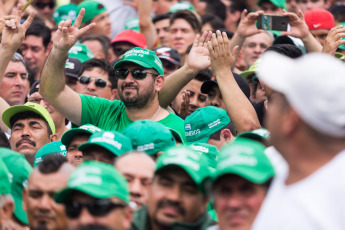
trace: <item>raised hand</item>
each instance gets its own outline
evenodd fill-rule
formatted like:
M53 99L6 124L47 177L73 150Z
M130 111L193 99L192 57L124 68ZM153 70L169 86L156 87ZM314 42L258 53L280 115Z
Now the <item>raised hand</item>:
M189 68L194 69L199 72L209 67L210 64L209 53L207 46L207 42L211 40L212 32L205 31L201 36L198 34L195 39L193 46L188 56L186 63Z
M218 30L217 29L216 34L212 33L212 41L208 41L208 48L211 61L211 66L214 73L225 70L226 71L230 71L231 66L234 64L235 59L235 55L233 55L230 51L229 40L225 32L222 33ZM238 50L238 46L234 48L233 53L235 54Z
M283 36L287 36L287 35L299 38L303 40L305 38L309 35L309 30L307 24L305 23L304 16L301 10L298 11L298 14L293 13L291 12L287 12L284 10L283 16L287 16L288 18L288 22L290 25L290 31L284 31L280 34Z
M190 99L190 93L188 91L184 91L182 94L182 101L181 106L178 112L181 116L186 117L188 116L189 105Z
M34 17L34 13L31 13L27 19L23 24L20 24L22 13L21 9L22 5L23 4L18 4L15 15L4 16L1 20L3 21L4 25L2 36L1 47L5 48L9 48L13 51L17 50L24 39L25 38L25 34L32 22Z
M247 15L247 10L244 10L241 15L241 19L237 29L236 32L241 38L245 38L252 35L262 32L264 31L256 27L256 22L259 16L263 14L263 11L252 12Z
M90 29L95 26L95 23L92 23L80 29L79 28L80 26L85 13L85 9L83 8L82 7L74 24L73 26L72 23L71 19L67 19L66 21L61 21L58 26L58 29L53 38L53 46L54 48L64 52L68 52L69 49L76 43L78 39Z
M324 45L322 51L323 53L327 53L332 55L334 56L337 49L340 45L345 44L345 39L341 39L341 38L345 38L345 28L341 26L337 26L333 28L329 31L329 32L324 43Z

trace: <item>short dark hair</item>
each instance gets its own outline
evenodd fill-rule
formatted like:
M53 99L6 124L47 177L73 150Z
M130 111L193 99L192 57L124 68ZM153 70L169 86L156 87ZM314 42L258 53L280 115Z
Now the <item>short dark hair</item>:
M220 140L220 135L222 130L225 129L229 129L231 133L233 136L237 136L237 131L233 123L234 122L231 122L224 127L212 134L209 138L210 139L216 140Z
M334 17L335 20L339 22L345 22L345 3L343 2L335 2L335 3L331 5L331 6L328 10L331 12Z
M224 3L220 0L202 0L207 3L206 4L205 13L208 14L216 15L223 21L227 20L226 19L226 7Z
M110 43L110 39L104 35L91 34L89 35L84 36L80 39L80 43L82 43L86 41L99 41L102 46L102 49L105 54L105 58L108 58L109 54Z
M109 62L104 59L101 59L93 58L83 63L81 73L82 73L87 70L89 70L95 68L99 68L108 74L108 78L111 83L111 89L116 89L117 87L117 80L115 76L115 72L113 68L111 66Z
M246 10L250 11L250 7L249 6L246 2L247 1L231 0L231 3L229 7L230 12L233 13L238 11L242 13L244 11L242 10L248 9Z
M176 19L183 19L187 21L191 26L195 33L197 33L201 32L201 20L198 14L190 10L180 10L170 15L170 25L172 25Z
M41 119L46 125L47 127L48 135L49 137L52 133L52 131L49 125L45 119L43 117L36 113L31 111L23 111L25 112L21 112L14 115L10 118L10 123L11 127L19 120L31 118Z
M273 51L291 58L297 58L302 56L303 54L302 52L297 46L289 44L274 44L265 50L265 52L272 51Z
M213 75L212 71L208 69L206 69L202 71L197 74L194 78L196 80L201 81L199 82L204 82L211 79Z
M50 29L41 21L38 20L34 21L33 21L29 28L27 30L25 36L34 35L32 36L42 37L44 47L47 48L51 40L51 33Z
M48 155L43 158L42 162L39 163L38 168L39 171L44 174L49 174L57 172L63 164L67 162L67 159L62 155L58 153L54 153Z
M202 21L202 25L209 23L213 29L213 30L222 29L220 28L225 28L224 22L218 16L210 14L205 14L201 16Z
M11 148L9 141L4 131L0 128L0 147Z
M171 14L172 13L167 13L165 14L160 14L155 16L152 20L152 21L154 24L159 21L166 19L169 19Z

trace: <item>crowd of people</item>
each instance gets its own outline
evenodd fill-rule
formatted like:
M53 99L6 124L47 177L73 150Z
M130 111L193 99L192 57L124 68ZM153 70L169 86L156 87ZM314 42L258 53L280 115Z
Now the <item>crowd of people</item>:
M331 0L67 0L45 0L15 1L1 0L0 6L0 229L9 230L127 230L146 230L185 229L202 230L253 229L257 230L296 229L310 230L323 229L341 230L345 228L345 166L345 109L343 101L345 97L345 1ZM273 15L288 22L287 30L281 31L257 28L258 21L265 15ZM276 26L278 21L270 21L267 25Z

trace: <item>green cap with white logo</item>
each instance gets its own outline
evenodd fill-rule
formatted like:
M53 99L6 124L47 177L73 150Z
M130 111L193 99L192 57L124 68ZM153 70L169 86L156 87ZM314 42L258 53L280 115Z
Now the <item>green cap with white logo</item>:
M163 151L168 147L174 146L176 144L175 139L171 131L163 125L157 122L150 120L140 120L134 122L125 128L123 134L130 138L134 149L140 151L146 152L148 154L153 156L157 154L158 152Z
M2 195L11 194L11 185L9 177L9 173L7 168L2 159L0 157L0 196Z
M162 154L158 157L156 167L155 173L159 172L160 170L172 167L178 167L183 169L192 179L196 183L199 190L205 192L205 186L204 182L210 178L211 174L206 161L204 157L200 154L195 151L191 148L187 146L182 145L178 145L168 149Z
M219 152L216 146L205 143L194 143L190 145L190 147L200 154L204 156L204 157L207 161L209 167L211 171L214 171L215 167L216 168Z
M86 23L89 22L98 15L102 13L107 11L103 4L102 5L99 1L91 0L84 0L86 1L81 1L81 3L77 5L78 11L78 15L80 11L83 7L85 10L85 14L83 18L82 23Z
M57 25L62 21L64 21L68 19L72 19L72 23L73 25L77 17L77 10L78 12L77 5L72 3L70 4L68 4L58 7L55 11L53 15L53 19L54 19Z
M74 128L69 130L64 133L61 139L62 145L63 143L66 147L67 149L74 137L80 135L85 135L89 134L90 136L95 133L103 131L103 130L91 124L86 124L76 128Z
M114 166L102 162L92 161L85 161L76 168L72 173L68 180L67 187L63 189L56 194L54 198L57 203L64 203L68 201L71 194L75 191L82 192L95 198L102 199L108 199L114 197L116 197L127 203L129 202L129 194L128 185L124 177L116 170Z
M92 52L85 44L79 43L74 45L73 45L68 52L68 57L70 58L74 58L78 59L81 63L83 63L93 58L94 56Z
M274 169L270 161L265 153L265 146L258 142L250 139L242 138L238 140L228 144L221 149L216 170L213 176L213 181L224 175L229 174L234 174L239 176L243 178L256 184L263 184L275 175Z
M246 132L241 133L237 135L237 138L246 138L262 142L268 140L270 136L270 132L266 129L265 128L261 128L259 129L253 130Z
M156 70L160 75L164 74L162 63L160 59L157 56L155 52L150 50L137 47L126 52L123 56L121 61L117 62L114 66L114 70L121 68L122 65L127 62L131 62L139 65L145 68L152 68Z
M230 123L230 119L225 110L223 109L212 106L208 106L206 107L200 108L194 111L193 113L186 117L185 122L185 130L186 138L188 143L197 143L195 142L203 143L207 143L210 136Z
M40 163L43 161L43 160L47 155L56 153L66 156L66 146L61 143L61 141L56 141L48 143L39 149L35 155L34 164L33 166L35 167Z
M169 13L173 13L178 11L181 10L190 10L195 12L196 11L193 5L188 2L179 2L177 3L176 3L170 7L169 12Z
M87 143L82 143L84 144L79 145L78 150L82 151L86 151L89 148L94 146L103 148L111 152L116 156L120 156L126 152L133 150L132 144L130 139L124 135L118 132L114 131L104 131L100 132L97 132L92 135L89 139Z
M27 187L28 183L28 178L32 170L32 168L23 155L16 152L12 150L5 148L0 148L0 157L6 165L9 172L9 177L11 184L11 194L14 198L15 206L14 214L17 219L24 224L28 224L28 221L26 213L23 209L23 201L22 197L23 189Z

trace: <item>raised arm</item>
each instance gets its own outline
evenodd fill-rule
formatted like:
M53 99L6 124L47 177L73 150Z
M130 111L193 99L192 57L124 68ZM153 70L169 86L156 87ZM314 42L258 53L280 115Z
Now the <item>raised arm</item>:
M73 26L70 19L59 23L58 29L53 38L53 47L44 65L41 75L40 87L39 91L42 96L56 109L68 119L76 125L80 125L81 119L81 100L79 95L67 86L65 84L65 78L64 69L68 54L68 50L77 42L78 38L85 33L96 24L92 23L85 27L79 29L82 19L85 13L84 9L82 8Z
M211 38L212 33L205 31L202 35L198 35L194 41L193 46L188 56L186 63L179 69L170 75L166 77L163 87L160 92L159 97L159 101L161 106L165 108L170 104L184 86L190 82L199 72L209 67L210 63L209 56L209 52L207 48L207 43Z
M213 71L217 79L218 83L226 108L226 109L231 121L233 122L239 134L240 133L260 128L260 126L255 110L250 102L239 87L230 69L234 61L234 56L230 53L229 42L227 35L223 32L217 31L217 34L212 34L212 42L208 42L208 48L210 53L211 65ZM238 50L237 46L234 50Z
M147 48L149 49L153 49L155 44L157 41L157 33L154 25L152 21L152 15L151 17L152 11L152 0L139 0L138 3L138 12L139 24L141 33L145 36L147 44Z
M34 17L33 13L30 14L26 21L22 24L20 24L22 12L21 9L22 5L18 4L16 15L11 15L5 16L0 19L0 22L2 30L2 40L0 46L0 85L2 81L2 78L9 63L11 59L25 37L25 33L31 24ZM2 115L3 111L9 107L8 103L2 98L0 96L0 114ZM0 125L1 129L7 132L8 128L2 121L0 118Z

